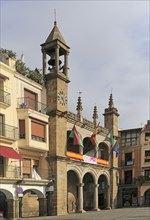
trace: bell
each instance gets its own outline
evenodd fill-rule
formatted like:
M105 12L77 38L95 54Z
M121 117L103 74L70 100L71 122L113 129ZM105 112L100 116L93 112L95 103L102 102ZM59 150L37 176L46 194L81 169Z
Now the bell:
M55 54L52 54L52 55L49 61L48 62L49 65L53 67L55 66ZM59 65L61 65L62 61L60 59L59 61Z

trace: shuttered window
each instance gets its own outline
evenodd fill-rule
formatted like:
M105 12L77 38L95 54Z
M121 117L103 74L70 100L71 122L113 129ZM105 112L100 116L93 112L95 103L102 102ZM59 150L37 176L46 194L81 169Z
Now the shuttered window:
M26 158L25 159L24 161L23 159L23 176L26 177L31 177L31 160Z
M30 91L26 89L24 89L24 92L25 102L29 108L34 109L32 110L36 110L36 104L37 98L37 94L32 92L33 91Z
M19 135L20 139L24 139L25 137L25 120L19 120Z
M37 123L39 122L31 121L31 135L32 139L39 141L45 142L45 125L43 124Z

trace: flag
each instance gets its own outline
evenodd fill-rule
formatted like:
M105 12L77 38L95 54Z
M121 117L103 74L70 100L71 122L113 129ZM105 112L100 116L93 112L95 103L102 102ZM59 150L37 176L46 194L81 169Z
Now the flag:
M91 143L94 145L96 145L96 140L97 128L96 128L90 138Z
M94 145L96 145L96 135L98 131L98 128L100 123L98 123L98 124L90 138L91 143Z
M116 141L115 145L113 147L113 151L116 152L116 157L118 157L119 153L119 145L117 141Z
M84 147L83 144L82 140L79 134L76 129L75 125L74 124L72 131L70 133L69 138L73 138L73 145L78 145Z
M113 146L114 144L113 132L112 128L110 131L110 137L109 135L111 145Z

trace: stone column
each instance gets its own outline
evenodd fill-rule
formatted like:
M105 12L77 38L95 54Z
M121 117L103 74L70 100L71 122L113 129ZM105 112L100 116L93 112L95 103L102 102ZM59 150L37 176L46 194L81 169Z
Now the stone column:
M78 199L78 205L79 203L78 208L78 212L81 213L85 212L83 209L83 189L84 183L80 183L79 186Z
M56 53L55 62L55 67L56 75L59 71L59 46L57 45L55 49L55 55Z
M13 209L14 211L13 216L15 220L15 218L18 219L19 217L19 198L18 198L14 199L13 205L15 207Z
M69 53L67 51L64 57L64 73L66 76L67 78L68 76L68 57Z
M38 199L39 203L39 216L47 216L47 199L45 198L40 198Z
M44 77L46 73L46 53L47 52L43 51L43 73Z
M111 187L107 186L107 190L106 193L107 191L106 196L106 209L111 209L110 204L110 188Z
M13 199L7 199L7 203L8 207L6 215L6 219L10 220L13 219Z
M94 205L93 210L95 211L99 211L100 209L98 207L98 190L99 184L95 184L94 187Z
M83 154L83 147L79 146L79 154Z

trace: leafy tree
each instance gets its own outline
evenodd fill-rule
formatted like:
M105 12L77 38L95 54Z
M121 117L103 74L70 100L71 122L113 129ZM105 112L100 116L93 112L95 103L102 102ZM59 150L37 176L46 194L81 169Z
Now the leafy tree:
M17 60L16 61L16 71L25 76L40 84L43 84L44 80L43 75L41 74L39 69L35 68L35 70L31 70L30 68L26 67L25 63L21 61L23 60L19 59ZM2 48L0 49L0 53L5 54L7 54L9 58L15 58L16 60L16 53L11 50L7 50Z
M9 50L1 48L0 51L1 54L7 54L9 58L15 58L16 60L16 53L11 50Z
M25 65L25 63L23 63L20 59L16 61L16 70L23 75L26 76L29 74L29 67L28 69Z

